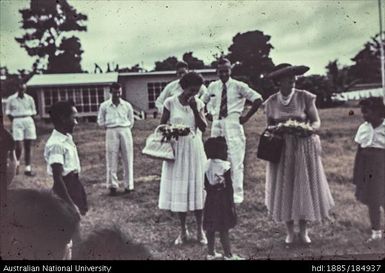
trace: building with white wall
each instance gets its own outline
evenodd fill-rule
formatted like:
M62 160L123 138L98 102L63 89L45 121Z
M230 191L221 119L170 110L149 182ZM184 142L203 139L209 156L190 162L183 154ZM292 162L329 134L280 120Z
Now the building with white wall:
M80 117L96 117L100 103L109 98L109 87L113 82L117 82L121 83L123 91L122 97L131 103L137 117L144 118L144 113L151 114L156 111L155 101L167 83L176 79L176 75L175 71L155 71L153 72L139 72L89 74L85 73L67 74L44 74L34 75L27 83L27 92L34 97L37 107L39 117L45 119L49 117L48 112L49 107L56 101L72 99L77 107ZM195 71L201 73L205 80L206 85L217 78L215 69L203 69Z

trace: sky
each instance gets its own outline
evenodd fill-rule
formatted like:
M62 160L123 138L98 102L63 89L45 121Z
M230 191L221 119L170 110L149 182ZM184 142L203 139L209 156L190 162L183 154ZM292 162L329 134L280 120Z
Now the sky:
M93 72L95 62L105 70L108 62L124 67L130 67L138 63L147 70L153 69L155 61L163 60L170 56L176 56L179 60L185 52L193 51L194 55L209 64L214 60L213 55L227 50L236 34L255 30L259 30L272 37L270 41L274 48L270 55L275 64L283 62L308 65L311 69L308 74L324 74L328 62L337 59L341 65L351 65L351 59L373 35L379 32L378 0L332 1L326 0L318 1L308 0L296 1L292 0L280 1L210 1L206 0L178 1L82 0L67 0L77 11L88 15L87 32L73 33L80 38L84 52L82 56L82 69ZM20 36L24 33L20 26L21 16L18 10L29 6L29 0L0 0L0 64L7 67L12 73L20 69L30 69L34 60L18 44L14 38Z

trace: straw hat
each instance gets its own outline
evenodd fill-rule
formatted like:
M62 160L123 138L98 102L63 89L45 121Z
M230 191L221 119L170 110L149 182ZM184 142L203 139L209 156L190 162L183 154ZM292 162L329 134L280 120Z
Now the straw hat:
M268 78L279 78L285 76L292 75L290 76L301 75L308 71L310 68L307 66L302 65L298 66L294 66L290 64L286 63L281 63L274 68L272 72L267 75Z

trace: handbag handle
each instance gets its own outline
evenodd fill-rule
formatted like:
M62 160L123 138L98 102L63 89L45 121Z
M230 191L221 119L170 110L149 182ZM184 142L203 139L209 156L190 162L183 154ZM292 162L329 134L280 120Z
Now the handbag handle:
M159 134L158 133L160 129L169 126L165 124L161 124L157 126L154 132L155 134Z

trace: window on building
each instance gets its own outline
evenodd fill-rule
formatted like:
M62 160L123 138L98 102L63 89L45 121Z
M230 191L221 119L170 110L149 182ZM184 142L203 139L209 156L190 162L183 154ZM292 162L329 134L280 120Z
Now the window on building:
M102 86L83 86L79 87L59 87L45 88L43 91L44 97L44 101L45 113L48 113L49 108L56 102L60 100L73 100L77 109L78 113L88 113L97 112L99 106L104 100L104 90Z
M155 102L161 92L168 83L169 82L149 82L148 84L147 82L148 98L148 103L149 109L154 109L155 107Z

